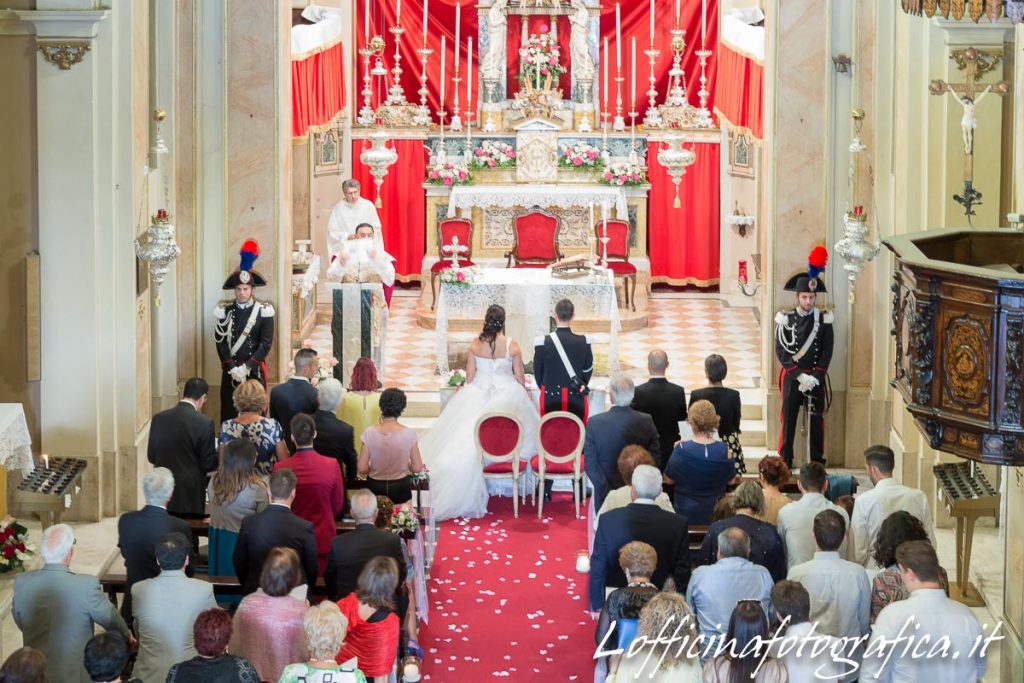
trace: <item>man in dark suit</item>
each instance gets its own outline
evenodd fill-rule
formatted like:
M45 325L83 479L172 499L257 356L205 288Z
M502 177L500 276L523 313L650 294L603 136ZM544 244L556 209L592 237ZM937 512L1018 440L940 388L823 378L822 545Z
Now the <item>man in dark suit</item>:
M660 453L660 442L658 432L650 415L640 412L629 407L634 398L635 388L632 380L624 374L615 373L609 382L609 398L613 406L606 412L593 416L586 425L584 452L585 456L584 464L586 473L594 487L594 509L599 511L608 492L624 485L618 470L618 457L625 446L635 444L643 447L653 454Z
M270 504L263 511L246 518L242 522L233 556L233 563L244 594L250 594L259 587L259 578L265 559L274 547L286 547L294 549L299 554L308 587L308 594L312 596L318 573L316 540L312 524L291 512L291 505L295 499L296 479L294 472L288 468L273 472L270 478Z
M393 557L399 565L399 590L403 587L406 577L406 564L403 556L400 537L389 531L377 529L375 523L378 512L376 496L369 489L361 489L353 494L351 502L352 515L356 523L353 531L336 536L332 542L325 577L328 598L334 602L355 591L359 575L368 561L377 556Z
M541 391L541 414L556 411L572 412L586 422L587 416L587 387L593 371L593 355L589 337L571 332L570 325L574 317L574 304L564 298L555 305L556 330L552 334L556 335L566 355L576 380L572 382L571 375L567 371L551 335L535 338L533 369L536 382Z
M317 392L310 382L318 370L318 359L316 350L304 348L298 351L294 358L294 374L290 379L272 389L269 396L269 416L279 422L282 428L282 437L290 452L294 453L296 449L292 441L290 427L292 418L301 412L312 416L317 410Z
M155 466L168 468L174 476L174 491L166 509L173 515L185 518L201 518L205 516L205 498L207 483L207 473L216 470L218 463L213 420L201 412L206 400L209 387L206 381L198 377L192 377L185 382L181 401L174 407L154 415L151 423L147 453L148 461Z
M314 451L337 460L346 486L350 488L357 478L357 456L354 446L353 427L336 417L335 411L343 396L343 387L338 379L328 378L318 383L319 408L313 416L316 434L313 444Z
M175 479L170 470L159 466L144 477L143 490L146 506L140 510L123 514L118 521L118 546L126 564L126 587L121 612L127 624L133 625L131 593L135 583L158 576L160 571L155 554L155 548L160 539L167 534L178 531L188 539L194 538L187 522L169 514L166 508L175 488ZM191 576L197 557L193 548L186 571L187 575Z
M690 573L688 527L685 517L660 509L654 501L661 492L662 475L658 469L649 465L640 465L634 471L631 484L633 500L632 504L603 513L596 533L591 561L589 592L591 610L598 613L604 604L606 588L619 588L627 585L627 580L618 562L619 550L630 541L641 541L653 547L657 553L657 566L651 578L652 583L661 588L667 578L672 577L678 592L685 593Z
M678 423L685 420L687 415L686 393L683 387L668 381L665 377L668 361L667 355L663 350L657 349L649 353L648 359L649 381L636 387L631 408L651 416L657 429L661 446L659 467L663 472L675 444L680 438Z

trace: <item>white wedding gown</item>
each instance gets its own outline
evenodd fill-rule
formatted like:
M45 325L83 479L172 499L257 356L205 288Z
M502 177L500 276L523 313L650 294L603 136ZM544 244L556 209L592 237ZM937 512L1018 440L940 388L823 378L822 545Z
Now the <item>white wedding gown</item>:
M430 495L436 518L442 520L458 517L479 518L486 514L489 495L488 482L495 494L512 495L511 479L486 481L482 474L482 464L477 451L474 430L478 419L484 414L494 412L514 415L520 419L524 432L520 454L523 459L534 456L539 412L527 390L515 379L511 357L507 350L504 357L494 359L475 356L476 372L473 381L467 384L451 398L430 431L420 442L420 452L430 474ZM528 486L533 479L525 480L521 474L520 487ZM528 473L528 461L520 466ZM506 338L506 348L513 342Z

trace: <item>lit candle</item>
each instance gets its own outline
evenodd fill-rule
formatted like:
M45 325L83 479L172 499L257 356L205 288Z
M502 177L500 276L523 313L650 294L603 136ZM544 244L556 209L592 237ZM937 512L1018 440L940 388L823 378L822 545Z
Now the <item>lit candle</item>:
M429 0L424 0L422 23L423 28L422 29L423 42L425 46L427 36L428 9Z
M707 0L702 0L702 31L701 35L702 41L702 46L706 45L706 30L707 8Z
M621 30L620 7L619 3L616 3L615 11L616 33L616 70L617 76L621 74Z
M608 84L609 62L609 42L607 36L604 39L604 50L603 65L604 69L603 76L603 87L602 89L604 105L603 111L608 112L608 95L609 89Z
M444 112L445 104L445 86L447 78L445 69L446 61L446 36L442 35L440 51L440 105L439 110Z
M364 33L367 44L369 42L370 34L370 0L365 0L364 11Z
M49 468L49 455L47 454L43 454L42 458L44 463L44 468L48 470Z
M636 95L636 48L637 44L635 35L631 40L631 81L630 85L631 89L631 112L636 111L635 107Z
M655 14L655 0L650 0L649 18L650 26L650 42L652 46L654 42L655 28L655 22L654 18Z
M472 75L473 71L472 56L473 41L472 37L469 37L467 42L466 57L467 78L466 89L466 104L468 112L472 110Z
M402 0L397 0L396 11L396 25L400 26Z

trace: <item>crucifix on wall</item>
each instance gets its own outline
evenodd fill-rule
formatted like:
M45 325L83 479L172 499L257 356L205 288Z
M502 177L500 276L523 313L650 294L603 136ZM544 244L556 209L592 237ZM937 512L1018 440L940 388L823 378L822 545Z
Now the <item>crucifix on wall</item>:
M991 92L1004 97L1009 91L1009 84L1005 81L983 86L978 80L985 74L993 70L1002 59L1002 54L992 54L972 47L952 51L950 58L954 60L964 77L964 83L948 83L940 79L933 80L930 85L931 94L940 96L949 93L963 109L961 124L965 152L964 169L964 190L962 195L954 195L953 198L964 207L969 224L975 214L974 206L981 203L982 193L973 187L973 167L974 135L977 128L976 108L983 98Z

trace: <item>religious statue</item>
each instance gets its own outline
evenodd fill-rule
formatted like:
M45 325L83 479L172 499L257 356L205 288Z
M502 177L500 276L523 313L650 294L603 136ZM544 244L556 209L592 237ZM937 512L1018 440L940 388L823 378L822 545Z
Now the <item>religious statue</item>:
M507 58L506 51L506 10L509 0L495 0L488 11L489 41L488 49L482 61L481 72L482 78L486 81L496 81L500 79L502 67Z
M961 96L951 89L946 90L963 108L963 115L961 121L962 132L965 149L965 153L969 155L973 154L973 141L974 131L977 126L977 120L975 112L976 105L992 90L992 85L988 85L975 99L965 95Z
M568 16L571 25L570 44L570 51L572 68L577 80L592 81L595 71L595 66L589 50L588 41L590 14L583 0L571 0L571 6L575 12Z

